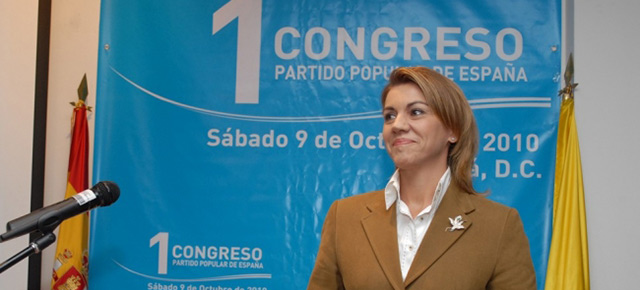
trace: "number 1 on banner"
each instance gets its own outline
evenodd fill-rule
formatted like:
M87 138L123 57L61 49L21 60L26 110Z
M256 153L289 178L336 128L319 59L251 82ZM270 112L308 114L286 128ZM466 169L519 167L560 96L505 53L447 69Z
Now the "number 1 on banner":
M167 274L168 252L168 245L169 233L165 232L160 232L150 239L150 243L149 247L153 247L154 245L159 243L158 258L158 274Z
M237 18L238 20L237 45L236 80L236 90L235 103L250 104L257 104L259 100L260 49L261 47L261 16L262 0L232 0L213 13L213 24L212 35L216 34L220 30Z

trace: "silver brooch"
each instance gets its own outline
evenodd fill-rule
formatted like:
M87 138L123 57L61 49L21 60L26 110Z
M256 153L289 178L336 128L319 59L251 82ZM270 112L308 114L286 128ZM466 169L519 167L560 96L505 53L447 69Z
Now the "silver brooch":
M462 220L462 216L460 215L459 215L454 218L455 219L449 218L450 224L451 222L451 227L447 227L446 230L447 231L452 231L464 229L463 223L466 221Z

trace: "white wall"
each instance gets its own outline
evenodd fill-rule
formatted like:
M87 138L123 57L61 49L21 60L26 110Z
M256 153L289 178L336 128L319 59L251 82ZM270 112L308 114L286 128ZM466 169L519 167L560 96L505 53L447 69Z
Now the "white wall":
M640 118L636 110L640 105L640 58L634 54L640 44L640 19L636 14L640 9L640 3L635 0L575 0L575 80L579 85L576 94L576 113L581 145L585 187L591 263L591 289L636 289L640 283L640 276L636 273L640 266L640 235L635 224L635 207L640 204L640 194L635 193L633 183L640 168L639 130ZM34 78L35 70L35 27L37 16L37 0L1 0L0 5L0 101L0 224L28 211L30 184ZM46 161L45 205L63 199L68 157L71 106L67 104L76 99L76 90L83 73L87 73L90 89L89 104L95 104L95 93L98 38L99 1L66 0L53 2ZM26 261L0 276L0 285L8 289L25 289L26 281ZM49 289L53 245L44 253L43 262L42 289ZM4 259L26 245L26 241L17 240L0 244L0 259Z
M45 167L45 193L44 204L50 204L64 199L71 138L71 119L73 107L70 103L78 100L77 89L86 72L89 91L87 99L87 104L95 109L96 97L95 93L96 88L100 1L72 0L64 1L52 1L49 83L48 102L46 162ZM49 289L56 246L52 245L42 253L42 289ZM93 113L88 113L90 141L90 157L93 153ZM92 161L88 167L91 174Z
M4 233L4 225L8 221L30 211L30 197L32 149L35 79L35 64L37 25L37 0L1 0L0 5L0 228ZM27 264L26 259L0 275L0 284L2 289L26 289L27 281ZM0 262L4 261L26 247L28 243L28 237L22 237L0 244Z
M637 224L638 207L640 198L635 182L640 180L640 133L640 58L637 53L640 46L640 0L575 0L575 80L578 84L575 100L576 116L581 148L587 212L592 289L638 289L640 284L640 246L640 233Z
M29 212L30 202L31 169L35 80L35 67L38 0L1 0L0 5L0 229L8 221ZM77 100L77 89L83 74L87 74L89 89L88 104L94 107L97 64L100 1L65 0L52 2L48 101L45 172L45 193L44 204L48 205L64 199L70 142L70 133L72 106L68 103ZM27 289L27 261L26 259L0 275L0 289ZM55 244L44 250L42 258L42 289L50 289L51 274ZM4 261L28 245L27 236L0 244L0 261ZM93 132L92 114L89 114L90 132Z

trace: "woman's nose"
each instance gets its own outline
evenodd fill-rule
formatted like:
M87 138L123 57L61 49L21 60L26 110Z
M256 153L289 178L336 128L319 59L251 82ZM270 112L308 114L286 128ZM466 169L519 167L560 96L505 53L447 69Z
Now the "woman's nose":
M394 120L392 127L393 132L398 132L407 131L409 127L408 122L407 116L404 114L398 114Z

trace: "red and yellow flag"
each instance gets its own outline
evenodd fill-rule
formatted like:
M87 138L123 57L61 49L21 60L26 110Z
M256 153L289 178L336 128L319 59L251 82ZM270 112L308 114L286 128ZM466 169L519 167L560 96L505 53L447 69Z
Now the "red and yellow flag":
M554 193L553 224L552 238L547 269L547 275L545 289L550 290L562 289L571 290L586 290L590 289L586 215L580 153L578 139L577 129L574 112L574 105L573 90L577 84L572 84L573 66L572 56L570 57L565 75L566 88L561 91L563 95L559 122Z
M53 276L51 286L53 290L80 290L87 289L89 216L88 212L68 219L62 222L59 229L58 240L53 269ZM65 198L69 198L88 188L88 171L89 137L87 117L87 107L85 103L87 93L86 76L85 74L78 90L79 99L77 103L72 103L74 107L72 119L72 135Z

